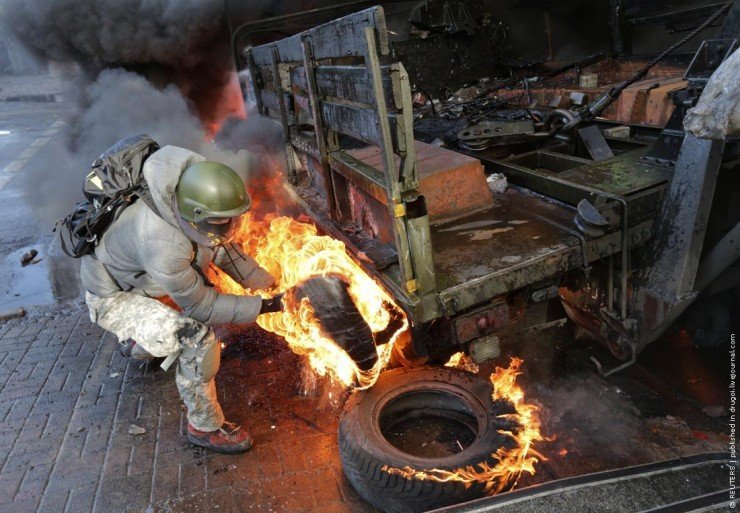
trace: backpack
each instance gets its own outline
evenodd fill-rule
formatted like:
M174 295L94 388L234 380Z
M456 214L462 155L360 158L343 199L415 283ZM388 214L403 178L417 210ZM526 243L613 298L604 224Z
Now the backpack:
M121 140L107 150L92 164L83 184L83 194L87 200L77 204L71 213L57 222L54 231L61 227L59 234L62 249L69 257L78 258L93 253L103 234L124 209L140 198L156 213L158 212L149 193L148 186L143 175L143 165L147 158L159 149L159 145L148 135L142 134Z

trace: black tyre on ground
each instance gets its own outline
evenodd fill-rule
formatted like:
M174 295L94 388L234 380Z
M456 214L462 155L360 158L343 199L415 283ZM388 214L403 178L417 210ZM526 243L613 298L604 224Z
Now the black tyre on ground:
M493 401L490 381L460 370L442 367L397 368L384 373L371 389L355 393L348 401L340 418L339 431L340 454L345 474L350 482L363 498L382 511L390 513L417 513L478 498L487 493L483 484L473 484L468 487L459 482L441 482L409 478L382 470L384 466L401 469L408 467L421 471L433 469L452 470L486 462L493 466L497 463L493 455L501 446L511 447L513 440L498 431L516 429L509 420L502 419L499 415L514 412L513 406L505 401Z
M346 351L361 370L369 370L374 366L378 358L372 332L355 305L348 291L348 285L341 277L330 275L325 277L313 277L300 284L297 288L295 296L299 299L307 297L324 332Z

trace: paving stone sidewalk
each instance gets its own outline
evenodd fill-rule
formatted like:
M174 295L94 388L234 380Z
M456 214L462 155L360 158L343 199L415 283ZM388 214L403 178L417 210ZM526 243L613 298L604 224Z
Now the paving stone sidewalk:
M100 476L122 378L110 378L109 369L116 364L115 345L103 344L102 330L91 325L87 316L78 309L65 311L56 309L37 313L27 318L13 320L0 324L0 500L0 509L18 513L36 511L91 511Z
M374 511L360 499L342 475L336 442L337 410L320 380L307 397L299 360L283 343L255 327L227 331L223 338L227 345L218 379L219 393L228 418L248 425L255 438L255 449L241 456L223 456L192 447L184 440L185 414L178 396L172 373L137 365L119 355L115 341L90 322L85 310L72 306L42 311L0 324L0 512L191 512L205 511L310 512L359 512ZM128 434L132 424L147 430L141 435Z

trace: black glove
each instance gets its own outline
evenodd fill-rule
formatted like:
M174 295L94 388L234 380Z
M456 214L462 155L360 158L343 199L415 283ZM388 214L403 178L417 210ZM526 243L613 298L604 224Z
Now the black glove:
M279 312L283 310L282 299L284 294L282 293L268 299L262 299L262 306L261 304L260 314L266 313L270 313Z

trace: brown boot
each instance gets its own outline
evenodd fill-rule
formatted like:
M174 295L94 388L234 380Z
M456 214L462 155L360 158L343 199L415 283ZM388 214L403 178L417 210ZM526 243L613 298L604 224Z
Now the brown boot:
M251 436L248 431L235 424L225 421L221 428L211 432L198 430L188 423L187 439L191 444L201 446L223 454L237 454L245 452L251 448L253 442Z

